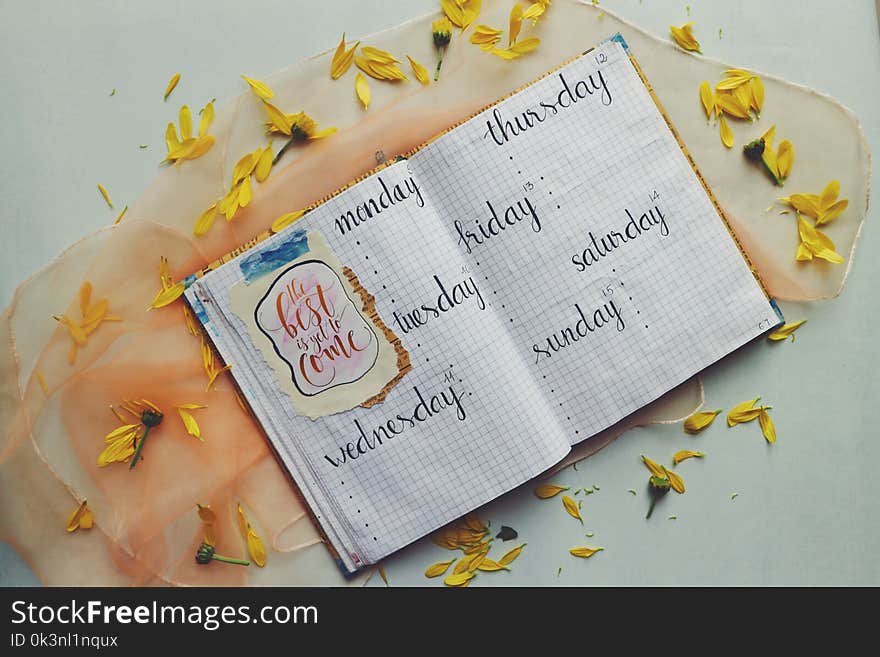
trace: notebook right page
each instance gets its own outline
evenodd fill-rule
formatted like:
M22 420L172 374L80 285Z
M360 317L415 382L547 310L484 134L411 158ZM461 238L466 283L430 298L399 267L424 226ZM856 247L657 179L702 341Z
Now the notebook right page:
M550 403L573 445L630 414L778 323L779 318L619 39L609 41L460 125L410 159L446 226L472 266Z

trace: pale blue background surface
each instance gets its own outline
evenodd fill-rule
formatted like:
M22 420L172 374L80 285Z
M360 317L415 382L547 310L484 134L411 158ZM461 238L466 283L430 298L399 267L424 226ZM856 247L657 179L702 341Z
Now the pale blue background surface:
M794 344L753 343L711 369L705 378L708 407L725 407L759 394L772 404L780 442L768 448L756 424L728 430L720 423L698 438L685 437L679 424L632 431L592 458L553 479L573 487L598 485L601 490L584 499L585 528L566 515L559 500L538 501L528 487L503 497L482 513L494 526L513 525L528 546L510 573L481 574L474 584L880 584L880 524L878 520L878 349L875 334L880 321L875 284L880 275L878 211L871 209L847 289L839 299L814 305L783 304L788 319L810 318ZM335 45L342 30L363 35L434 9L434 0L235 1L223 0L128 2L0 1L0 71L6 93L0 131L0 233L4 245L0 268L0 305L6 306L16 285L79 237L114 220L95 190L96 181L106 184L119 208L136 198L154 178L164 149L162 128L182 101L194 106L216 95L220 105L240 91L239 71L259 77L300 58ZM669 25L694 20L706 54L740 66L757 68L827 92L857 112L871 146L880 145L880 43L875 4L869 0L841 2L765 1L692 2L688 19L685 2L608 0L601 3L639 25L665 36ZM645 453L665 462L679 449L699 449L709 454L702 462L688 461L679 468L689 487L685 496L670 495L646 524L645 472L638 455ZM423 584L426 565L454 556L424 540L385 563L392 585ZM0 585L37 583L7 546L0 549ZM606 550L586 562L566 553L574 545L602 545ZM169 104L160 96L171 73L180 70L185 80Z

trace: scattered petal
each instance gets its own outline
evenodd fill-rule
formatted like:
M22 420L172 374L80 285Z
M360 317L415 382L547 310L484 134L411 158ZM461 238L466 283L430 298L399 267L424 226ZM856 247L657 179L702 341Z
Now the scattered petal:
M652 475L663 478L665 477L665 469L660 465L651 459L641 454L641 459Z
M733 117L743 119L751 119L748 106L744 105L737 96L723 93L715 95L715 100L718 107L725 113Z
M509 570L509 568L505 565L495 561L487 558L481 559L477 568L478 570L488 572L492 572L502 570Z
M355 87L356 95L365 110L368 109L371 99L371 92L365 77L361 72L358 72L355 79Z
M164 95L164 100L167 100L170 95L176 87L179 82L181 78L181 73L175 73L170 79L166 87Z
M564 495L562 499L564 507L568 514L574 518L579 520L583 524L578 505L570 496Z
M534 494L541 499L547 499L553 497L561 492L569 489L569 487L558 486L553 484L542 484L534 489Z
M750 87L751 93L751 101L750 106L755 110L757 114L760 114L763 106L764 98L764 88L763 83L760 77L756 76L752 78Z
M98 183L97 187L100 193L107 204L112 210L113 204L111 200L108 192L106 188L102 184Z
M208 135L208 132L214 120L215 114L213 102L209 102L202 110L198 134L199 137L204 137Z
M787 178L790 174L794 159L793 147L790 141L786 140L782 140L779 145L776 155L776 164L778 177L781 179Z
M192 414L187 410L179 406L178 405L177 409L186 430L188 434L203 441L204 440L201 436L199 425Z
M725 116L722 114L720 118L720 134L721 140L725 147L732 148L734 144L734 135L726 120Z
M722 413L721 409L713 411L702 411L693 414L684 421L684 428L685 432L692 434L698 433L712 424L718 414Z
M601 547L597 548L583 547L576 547L569 550L570 554L573 556L586 559L589 558L598 552L605 550Z
M186 288L185 282L181 281L163 290L159 291L151 303L149 308L157 309L169 305L178 299L182 295Z
M683 451L676 452L673 457L673 461L674 465L677 465L683 461L692 458L699 458L705 455L703 452L686 450L681 450Z
M523 11L522 6L517 3L512 7L509 18L509 40L508 45L511 46L515 44L521 30L523 18Z
M763 434L768 443L775 443L777 437L775 427L771 419L769 414L766 410L762 410L758 416L759 423Z
M668 479L673 490L680 494L685 493L685 486L682 478L676 473L665 468L662 466L665 477Z
M444 584L451 587L460 587L465 586L475 577L474 573L465 571L461 573L454 573L447 576L444 580Z
M217 216L217 203L214 203L200 216L194 226L193 233L196 236L201 236L206 234L212 226Z
M271 226L271 231L274 233L280 232L305 214L305 210L299 210L293 212L287 213L274 220Z
M87 500L83 500L72 513L67 520L66 529L68 533L74 532L78 529L90 529L93 525L93 516L91 511L88 506Z
M415 77L420 84L427 86L430 82L430 77L426 68L407 54L407 58L413 71Z
M331 78L335 80L342 76L350 67L354 59L355 52L360 43L359 41L350 48L346 49L345 34L343 34L342 38L334 54L331 64Z
M791 337L793 343L795 340L795 331L801 326L806 323L807 320L803 320L793 323L787 323L777 328L768 334L768 339L774 341L781 341Z
M523 544L515 548L514 548L501 557L498 561L498 563L504 566L507 566L515 560L520 555L526 544Z
M757 397L755 398L741 403L734 406L727 414L727 423L729 428L745 420L739 419L740 418L754 410L755 405L761 398Z
M435 563L428 567L425 571L425 576L428 578L434 578L442 575L446 573L452 563L455 562L455 558L448 561Z
M700 98L708 121L711 118L714 112L715 104L714 96L710 85L708 81L702 81L700 87Z
M692 27L694 22L690 22L680 27L670 26L670 31L675 43L685 50L701 53L700 47L699 43L694 36Z
M274 91L265 83L259 80L251 78L241 74L242 79L246 81L253 93L262 100L266 101L272 99L274 96Z
M292 124L291 120L278 108L264 99L263 105L269 120L270 127L286 136L291 136Z
M114 225L119 224L122 219L126 213L128 209L128 208L127 204L118 215L114 222Z

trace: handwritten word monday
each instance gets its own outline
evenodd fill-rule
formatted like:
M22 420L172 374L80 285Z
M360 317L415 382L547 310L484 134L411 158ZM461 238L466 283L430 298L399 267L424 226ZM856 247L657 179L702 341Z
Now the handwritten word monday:
M410 176L394 185L389 185L380 175L375 177L379 187L373 194L354 206L342 212L335 221L335 227L340 235L344 235L397 204L413 197L418 207L424 207L425 203L421 190L416 182L414 177Z

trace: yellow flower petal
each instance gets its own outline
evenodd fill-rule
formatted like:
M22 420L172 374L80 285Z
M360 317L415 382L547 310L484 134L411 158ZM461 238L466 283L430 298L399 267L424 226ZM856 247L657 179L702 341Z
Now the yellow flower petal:
M459 0L441 0L441 8L451 23L458 27L462 27L464 20L462 2Z
M92 524L92 517L91 512L88 507L87 500L83 500L71 514L67 520L66 529L68 533L73 532L80 528L87 529L91 528Z
M192 120L191 113L187 105L182 105L179 111L179 121L181 137L182 142L192 138Z
M665 472L663 467L651 459L641 454L641 458L643 462L653 476L661 477L661 478L665 477Z
M679 27L670 26L670 31L674 41L682 48L689 51L701 52L699 43L694 36L692 28L693 24L692 22Z
M820 197L814 194L793 194L790 196L779 199L788 204L801 213L812 217L818 219L820 212Z
M203 137L207 135L215 116L215 112L213 102L208 102L202 110L198 134L199 137Z
M775 443L777 437L775 427L771 419L769 414L766 410L762 410L758 417L759 422L763 435L768 443Z
M527 544L523 544L515 548L514 548L501 557L497 562L502 565L507 566L515 560L521 553L526 545Z
M470 38L470 43L482 46L484 48L493 46L499 41L502 30L493 28L486 25L477 25L474 30Z
M198 514L203 523L210 525L216 523L216 516L212 509L207 505L197 504Z
M291 135L292 124L286 115L274 105L264 100L263 105L269 120L270 125L279 132L288 136Z
M207 233L213 225L217 215L217 203L215 203L206 210L200 216L194 226L193 233L196 236L201 236Z
M836 264L840 264L844 262L844 258L836 252L834 243L823 233L814 227L806 220L802 216L798 215L797 219L798 223L798 230L801 241L812 254L814 256Z
M726 120L726 117L722 114L719 121L720 129L720 135L722 143L728 148L732 148L734 144L734 135Z
M721 413L721 409L713 411L703 411L695 413L688 417L684 422L684 428L685 432L692 434L698 433L712 424L717 415Z
M167 99L176 87L179 82L181 78L181 73L175 73L170 79L166 87L164 95L164 100L168 100Z
M818 226L828 223L839 217L848 206L848 199L843 199L834 203L826 209L821 212L817 219L816 224Z
M508 45L511 46L515 43L521 30L523 18L523 11L522 6L517 3L512 8L509 17L509 40Z
M569 550L570 554L576 557L583 558L589 558L598 552L605 549L601 547L597 548L583 547L576 547Z
M391 53L371 46L365 46L361 48L361 53L370 61L381 64L394 64L399 63L399 60L394 57Z
M553 497L561 492L569 489L569 487L558 486L553 484L542 484L534 489L534 494L541 499L547 499Z
M161 308L170 304L176 300L182 295L186 288L185 282L181 281L166 289L161 290L155 297L149 307L156 309Z
M784 179L788 177L791 171L794 159L793 147L790 141L784 140L780 142L776 155L776 167L777 173L780 179Z
M840 192L840 182L836 180L831 180L826 186L821 194L819 201L819 207L820 211L829 207L837 198Z
M522 16L523 20L531 20L533 25L537 24L538 20L546 12L546 6L540 2L535 2L524 11Z
M169 155L179 149L181 145L177 133L176 127L173 122L169 122L166 129L165 137L167 150Z
M495 561L487 558L484 558L479 561L479 565L477 566L477 570L488 572L492 572L502 570L509 570L509 568L505 565Z
M360 43L359 41L350 48L346 49L345 34L343 34L342 38L335 52L331 62L331 78L335 80L342 76L350 67L353 61L355 52Z
M681 462L688 459L693 458L699 458L705 456L704 452L685 450L674 453L673 460L674 464L677 465Z
M259 98L264 101L272 99L274 96L274 91L265 83L259 80L251 78L241 74L242 79L244 79L254 94Z
M716 90L720 91L725 90L733 90L745 85L752 80L752 76L749 72L742 75L729 76L716 85Z
M270 174L273 164L273 154L271 144L262 150L254 168L254 176L258 183L262 183Z
M300 210L292 212L279 216L272 224L271 227L272 232L276 233L281 231L303 216L306 210Z
M676 473L665 468L666 467L661 466L665 476L668 479L673 490L680 494L685 493L685 486L682 478Z
M198 423L190 412L179 407L177 409L186 430L188 434L203 441Z
M266 552L265 547L262 541L247 519L240 503L237 503L237 515L239 528L243 538L246 542L248 551L252 561L259 567L264 567L266 562Z
M180 160L191 160L200 157L209 151L213 146L215 142L215 138L211 135L205 135L194 140L191 146L178 156Z
M92 284L87 280L81 284L78 294L81 315L86 316L90 304L92 292Z
M734 95L726 93L720 93L716 95L716 102L723 112L736 118L749 119L750 117L748 106L746 106Z
M39 385L44 395L47 397L49 396L49 390L45 379L41 371L38 368L35 372Z
M482 0L461 0L462 12L462 20L461 29L464 30L477 18L481 10L481 6Z
M784 324L768 334L768 339L774 341L785 340L790 337L793 343L795 339L795 331L801 326L806 323L807 320L803 320L793 323L788 323Z
M365 77L362 73L358 72L355 79L355 89L357 97L363 106L365 110L368 109L371 99L371 93Z
M238 205L242 208L247 207L252 199L252 189L250 180L250 177L246 177L239 185L238 200Z
M564 495L562 498L563 505L568 514L574 518L579 520L583 525L583 523L577 503L570 496Z
M415 77L420 84L427 86L430 82L430 77L428 71L424 66L413 59L408 54L407 57L413 71Z
M448 561L435 563L428 567L425 571L425 576L428 578L434 578L442 575L446 573L449 567L456 559L452 559Z
M731 408L727 415L727 423L730 428L739 422L736 418L741 416L742 414L754 409L755 405L761 398L757 396L756 398L740 403Z
M533 37L516 43L510 48L508 50L515 53L519 56L526 54L535 50L540 44L540 38Z
M708 81L702 81L700 87L700 97L707 119L711 119L715 105L715 101L712 89Z
M757 114L760 114L763 106L764 98L764 88L763 83L760 77L756 76L752 78L750 86L751 96L751 101L750 106L755 110Z
M447 576L444 580L444 584L451 587L458 587L465 586L476 576L471 572L465 572L461 573L455 573Z
M107 204L112 210L113 204L111 200L108 192L106 188L102 184L98 183L97 188Z
M127 204L118 215L114 222L114 225L119 224L122 219L126 213L128 209L128 208Z

